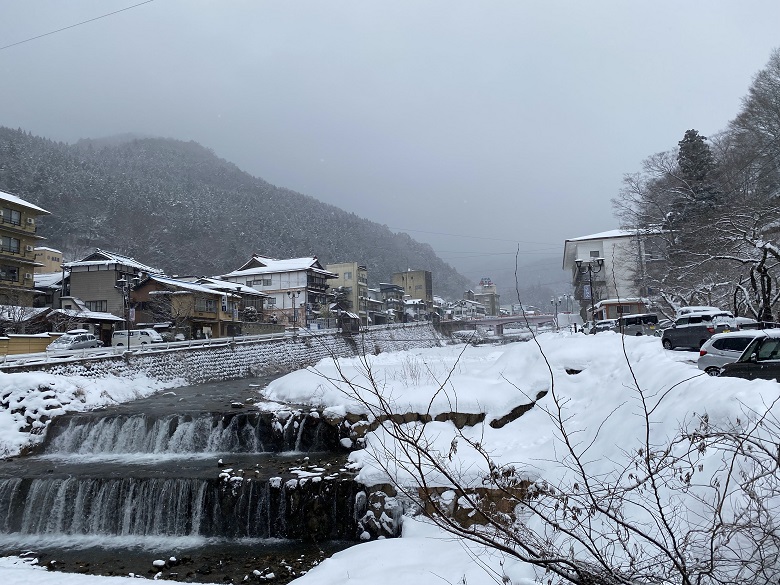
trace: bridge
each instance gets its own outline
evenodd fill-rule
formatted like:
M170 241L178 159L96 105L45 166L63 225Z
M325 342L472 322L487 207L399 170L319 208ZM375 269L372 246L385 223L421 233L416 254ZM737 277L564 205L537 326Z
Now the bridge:
M554 323L557 317L552 314L517 314L519 315L489 317L461 322L467 328L480 326L487 327L491 327L496 335L503 335L503 331L504 325L515 323L521 326L537 325L547 323Z

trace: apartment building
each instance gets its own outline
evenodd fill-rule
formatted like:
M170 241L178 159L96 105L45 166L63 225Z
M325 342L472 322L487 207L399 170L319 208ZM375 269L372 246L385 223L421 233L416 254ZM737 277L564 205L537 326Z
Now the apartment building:
M15 195L0 191L0 305L32 306L34 294L34 276L35 268L41 265L35 258L34 247L43 237L37 235L36 218L42 215L49 215L49 212Z
M359 316L361 325L369 325L368 302L368 283L366 266L353 262L346 262L342 263L330 264L325 265L326 270L337 276L328 282L331 289L340 288L344 293L348 304L347 309Z

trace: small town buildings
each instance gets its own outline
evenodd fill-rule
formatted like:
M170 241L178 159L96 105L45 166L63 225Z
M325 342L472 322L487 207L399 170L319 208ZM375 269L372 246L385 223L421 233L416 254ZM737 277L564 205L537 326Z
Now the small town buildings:
M388 318L388 323L401 322L405 321L404 305L405 291L403 287L397 284L389 283L380 283L380 298L384 304L384 311Z
M485 309L486 315L491 316L498 316L500 313L500 296L497 292L497 287L489 277L484 277L479 281L477 292L467 291L472 294L463 298L476 301L482 305Z
M429 312L427 303L422 299L404 299L404 313L405 321L420 321L429 318Z
M244 284L268 295L265 301L266 319L278 323L307 328L309 322L319 317L322 309L327 302L328 281L337 278L336 274L325 269L315 256L280 260L256 255L236 270L220 276L222 280Z
M382 298L380 289L374 288L368 288L367 291L367 300L366 298L369 325L381 325L390 323L394 321L386 310L384 302Z
M154 274L150 274L134 287L131 294L131 302L135 310L136 323L145 323L147 327L168 328L174 335L181 335L186 338L225 337L262 332L253 327L262 319L262 301L264 294L244 285L211 279L201 279L197 282Z
M34 248L34 260L41 265L35 268L35 274L44 274L60 272L62 271L63 256L61 251L56 249L42 246Z
M13 194L0 191L0 305L32 306L34 293L34 271L41 264L36 261L34 249L36 243L44 238L37 235L36 218L42 215L49 215L49 212Z
M359 315L361 326L369 325L368 300L368 279L366 266L353 262L345 262L343 263L329 264L324 269L336 275L328 284L331 289L340 288L344 291L348 310Z

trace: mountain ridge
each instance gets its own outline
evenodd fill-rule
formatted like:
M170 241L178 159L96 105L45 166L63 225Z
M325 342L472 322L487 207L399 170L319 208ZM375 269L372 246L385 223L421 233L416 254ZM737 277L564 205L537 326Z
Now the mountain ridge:
M463 291L473 286L468 279L438 257L429 245L419 242L404 233L394 233L386 226L253 176L194 141L124 135L94 139L82 139L73 145L59 142L0 126L0 189L14 193L53 212L39 219L39 233L48 239L47 245L61 249L67 259L76 259L98 247L129 255L172 274L220 275L241 266L254 252L276 258L317 256L323 264L354 261L367 265L370 286L391 280L392 274L409 268L430 270L433 275L434 293L452 299L461 298Z

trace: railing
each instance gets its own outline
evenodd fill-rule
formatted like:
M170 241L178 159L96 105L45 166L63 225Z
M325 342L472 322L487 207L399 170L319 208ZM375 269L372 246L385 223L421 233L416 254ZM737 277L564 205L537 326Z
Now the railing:
M89 348L73 350L58 350L35 353L0 356L0 368L7 367L13 367L89 359L111 358L129 353L135 355L151 354L167 351L177 351L191 348L214 347L225 347L262 342L269 342L295 338L302 339L331 335L338 333L337 329L311 330L300 328L295 331L289 331L259 335L198 339L131 346L129 349L124 346ZM429 324L425 323L395 324L372 326L369 329L382 329L406 327ZM362 326L360 331L368 329Z

